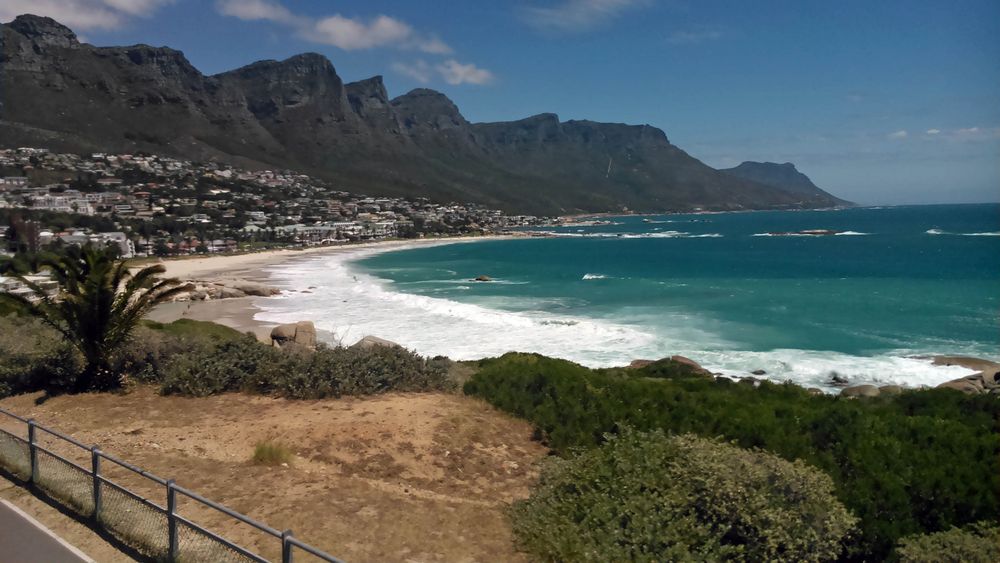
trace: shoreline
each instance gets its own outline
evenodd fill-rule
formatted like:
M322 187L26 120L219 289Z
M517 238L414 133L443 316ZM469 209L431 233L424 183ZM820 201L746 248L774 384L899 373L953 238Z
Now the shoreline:
M351 255L380 253L419 247L520 238L516 236L486 236L384 241L339 246L317 247L300 250L276 250L247 254L164 261L169 276L186 279L239 278L271 285L280 277L269 271L276 266L319 255L340 256L345 261L352 261ZM184 318L194 320L215 322L243 332L253 332L261 342L269 343L271 329L280 323L254 318L261 312L265 297L242 297L236 298L178 302L161 305L146 317L159 322L169 322ZM933 355L898 357L904 364L915 361L925 366L951 371L949 379L969 375L996 364L990 359L961 357L939 354ZM701 357L686 350L678 349L670 353L688 355L711 369L714 363L710 357ZM336 341L335 335L316 326L321 340ZM302 317L293 320L286 318L280 322L308 321L319 322L321 318L306 318L304 312ZM751 372L737 374L729 369L722 369L728 377L751 376ZM379 337L393 339L390 334L380 334L376 328L371 334ZM564 353L555 355L574 361L571 354ZM915 382L906 386L914 388L922 387L920 383ZM854 385L869 382L858 379L850 383ZM285 291L308 293L312 291L299 289ZM837 392L831 386L825 392Z
M373 250L388 252L418 247L525 238L519 235L485 235L399 240L392 240L297 249L278 249L258 252L189 258L169 259L153 262L165 267L164 277L177 278L184 282L223 278L235 278L253 282L270 283L273 279L267 268L298 259L319 255L358 254ZM179 301L162 304L151 311L145 318L158 322L167 323L182 319L212 322L226 326L242 332L250 332L263 342L270 343L270 332L278 323L256 319L255 315L262 310L254 302L267 297L243 297L197 301Z

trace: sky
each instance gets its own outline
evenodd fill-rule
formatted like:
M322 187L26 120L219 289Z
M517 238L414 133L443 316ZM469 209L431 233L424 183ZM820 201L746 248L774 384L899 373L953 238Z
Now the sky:
M345 82L382 74L391 97L421 86L436 89L452 98L470 122L513 120L548 111L562 118L651 125L664 129L670 141L715 168L732 167L745 160L792 162L823 189L861 204L1000 202L1000 0L903 1L531 0L362 0L0 0L0 22L24 13L48 15L71 27L86 41L99 46L142 43L179 49L206 75L266 59L282 59L307 50L327 55Z

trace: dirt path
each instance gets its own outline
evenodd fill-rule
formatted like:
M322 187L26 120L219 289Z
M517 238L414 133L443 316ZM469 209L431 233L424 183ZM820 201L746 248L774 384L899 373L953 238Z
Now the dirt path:
M56 397L36 407L33 395L0 400L3 407L38 420L132 462L279 529L293 529L296 536L348 561L517 561L523 558L514 549L504 511L508 502L526 495L537 474L537 463L547 451L531 439L531 426L504 415L479 400L448 394L396 394L370 398L311 401L293 401L237 394L201 399L157 396L152 389L142 388L126 395L87 395ZM180 505L183 514L227 537L272 558L278 554L278 542L189 503ZM296 455L288 467L263 467L250 462L256 442L273 439L289 445ZM145 486L152 498L163 492Z

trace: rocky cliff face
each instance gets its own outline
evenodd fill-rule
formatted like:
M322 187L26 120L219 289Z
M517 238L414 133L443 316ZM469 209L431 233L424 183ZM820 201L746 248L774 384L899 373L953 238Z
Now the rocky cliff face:
M819 190L802 191L712 169L670 143L663 131L652 127L582 121L561 122L555 114L544 114L512 122L470 124L451 100L439 92L420 88L390 100L380 76L345 85L328 59L312 52L281 61L262 61L214 76L201 75L178 50L143 45L99 48L79 43L71 30L48 18L24 16L0 27L3 42L0 61L0 146L38 145L66 151L153 151L194 159L220 158L239 165L295 168L333 180L349 191L375 194L424 196L439 200L474 201L514 211L547 214L621 210L662 211L694 209L798 208L834 205L838 200Z

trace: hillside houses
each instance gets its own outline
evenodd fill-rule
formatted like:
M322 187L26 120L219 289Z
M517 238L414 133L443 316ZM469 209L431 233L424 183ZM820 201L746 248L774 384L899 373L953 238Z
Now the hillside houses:
M61 154L38 148L0 149L0 224L19 213L45 222L91 228L87 236L108 235L106 242L122 245L123 253L177 253L230 251L242 245L303 245L389 238L496 232L512 227L537 223L540 218L512 216L474 204L432 202L422 198L375 197L359 195L304 174L279 170L245 170L214 162L198 163L156 155L95 153L87 155ZM119 242L122 234L132 246Z

